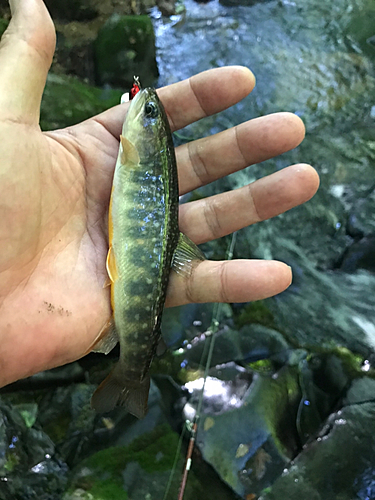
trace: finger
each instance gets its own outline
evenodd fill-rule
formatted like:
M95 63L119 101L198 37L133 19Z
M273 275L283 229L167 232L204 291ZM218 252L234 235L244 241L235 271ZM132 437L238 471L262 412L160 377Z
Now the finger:
M176 153L177 162L179 166L179 177L180 195L253 164L261 162L295 148L304 139L305 129L302 120L293 114L283 112L254 119L213 136L191 142L177 148Z
M169 281L166 305L170 307L193 302L201 303L210 302L245 302L263 299L282 292L290 285L292 276L290 267L281 262L275 261L249 260L235 260L231 261L203 261L196 266L188 279L172 273Z
M177 130L195 121L226 109L240 101L251 92L255 84L255 78L249 69L241 66L232 66L212 69L198 74L186 80L159 89L158 93L163 103L170 121L172 131ZM114 137L119 137L128 106L120 105L104 112L95 117Z
M12 19L0 42L0 116L25 123L38 123L41 99L45 84L48 71L51 64L55 45L55 32L53 24L48 12L42 0L11 0Z
M316 171L311 166L304 164L298 164L284 169L236 190L220 194L196 201L180 205L179 222L180 230L198 244L218 238L260 221L271 218L307 201L316 193L319 185L319 177Z
M160 96L170 119L172 130L178 130L193 122L228 108L241 100L249 94L253 89L255 85L255 77L248 68L240 66L226 67L218 68L200 73L188 79L160 89Z

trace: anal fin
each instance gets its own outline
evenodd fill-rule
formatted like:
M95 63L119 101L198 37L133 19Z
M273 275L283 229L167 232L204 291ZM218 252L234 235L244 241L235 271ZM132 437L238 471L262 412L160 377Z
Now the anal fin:
M110 318L107 322L103 327L94 341L87 352L87 354L92 351L93 352L108 354L116 345L119 339L114 323L113 318Z
M112 246L110 246L108 251L106 263L106 267L108 275L110 279L111 283L115 282L118 277L116 262L115 257Z

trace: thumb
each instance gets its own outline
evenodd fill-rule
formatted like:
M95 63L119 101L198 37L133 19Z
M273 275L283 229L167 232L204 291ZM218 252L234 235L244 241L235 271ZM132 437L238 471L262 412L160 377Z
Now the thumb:
M0 42L0 118L7 118L29 124L39 123L40 104L49 68L51 64L55 46L55 28L43 0L10 0L12 19Z

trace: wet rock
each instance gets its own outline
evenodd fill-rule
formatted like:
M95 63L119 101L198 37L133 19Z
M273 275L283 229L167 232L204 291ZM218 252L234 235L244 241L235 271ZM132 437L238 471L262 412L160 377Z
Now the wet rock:
M95 67L97 82L101 85L107 84L127 89L131 87L135 75L139 77L143 86L150 86L154 84L158 74L158 70L156 62L155 37L151 20L147 15L139 16L123 16L113 15L100 30L95 45Z
M359 269L365 269L372 272L375 272L375 236L367 236L350 246L344 254L339 268L345 272L354 272Z
M261 366L256 363L250 364L246 369L231 363L211 368L205 384L200 421L196 442L205 460L215 469L222 479L232 487L235 492L245 498L259 495L263 489L271 486L291 460L299 453L303 446L320 428L344 395L350 379L341 360L333 356L309 356L303 350L289 351L289 358L287 364L281 368L271 364ZM184 384L190 394L184 408L184 417L193 422L200 401L203 384L203 377Z
M183 306L175 307L166 309L163 314L162 327L163 337L169 348L178 347L197 337L208 330L213 320L214 308L214 304L189 304ZM220 315L220 321L229 320L232 316L232 312L231 307L227 304L222 304Z
M95 81L94 54L93 43L97 35L97 29L88 28L86 24L75 22L61 25L57 28L57 40L52 69L54 73L61 74L72 75L78 77L87 83L94 85Z
M219 0L222 5L230 7L235 6L240 6L238 5L246 6L250 7L258 3L266 3L271 1L269 0Z
M164 16L170 16L176 14L177 9L176 6L176 0L157 0L156 2L157 6L163 15Z
M363 51L375 60L375 48L373 40L375 41L374 26L371 20L375 14L375 9L371 0L365 0L364 5L355 5L351 16L345 31L345 33L351 43L360 45L362 51Z
M272 487L266 490L260 500L274 500L282 498L293 500L304 498L331 500L350 500L354 498L367 499L373 498L375 494L373 470L372 464L375 458L374 418L375 414L375 403L369 402L345 407L331 416L317 438L307 445L301 453L285 471Z
M97 7L98 3L94 0L59 0L58 2L51 0L46 0L46 4L53 18L60 20L69 20L86 21L91 20L98 15L98 9Z
M278 357L281 364L288 359L288 350L291 348L281 334L277 331L258 324L244 325L240 330L236 330L227 326L220 329L215 335L215 346L212 357L211 366L213 366L235 360L236 361L250 362L271 357ZM207 338L207 334L201 334L190 341L184 348L184 354L181 355L190 364L199 364L203 362L202 357Z
M223 480L232 487L234 491L242 496L259 492L262 487L270 484L281 472L298 447L298 438L294 424L297 410L296 404L300 397L296 373L292 370L284 369L275 377L266 377L255 374L250 385L244 386L243 390L231 392L234 381L224 383L218 379L210 381L206 389L196 442L205 460L212 465ZM185 412L192 418L194 409L190 402Z
M43 130L54 129L64 127L78 123L99 113L112 106L117 105L120 101L121 92L108 89L100 89L83 83L75 78L62 75L56 75L49 73L47 80L47 84L43 96L40 124Z
M259 3L250 7L234 7L228 10L213 3L198 6L187 0L186 21L175 28L159 20L155 21L159 52L159 64L163 84L189 77L198 70L239 62L250 67L257 77L257 86L253 93L237 106L214 118L191 126L182 133L188 140L220 131L251 118L287 109L302 118L308 130L307 139L296 149L279 157L236 173L200 189L197 195L206 196L242 187L266 175L280 170L291 164L308 161L317 167L322 179L318 194L306 204L270 220L251 226L238 234L234 256L241 258L279 259L293 266L293 284L287 292L265 303L274 316L274 327L297 345L308 348L343 346L366 357L375 346L372 326L375 322L372 297L375 290L375 277L362 271L351 276L331 271L356 236L348 227L352 224L351 218L355 213L363 235L374 234L374 197L369 191L373 183L374 154L372 133L373 127L372 109L375 84L373 62L357 47L348 49L347 40L343 34L352 16L372 18L372 3L366 0L356 6L349 0L338 0L328 14L325 3L310 0L301 5L291 2ZM187 51L190 56L185 65L179 64ZM331 23L333 11L339 20L335 26ZM310 29L306 30L306 18L309 22Z
M65 463L60 460L56 452L54 444L47 434L35 425L35 419L30 417L35 413L35 408L22 406L21 413L9 405L0 401L0 498L5 500L18 499L32 500L37 498L43 500L57 500L63 492L66 483L67 467Z
M113 500L113 498L131 498L135 500L147 498L162 498L166 487L175 458L179 437L165 425L156 427L152 432L145 433L127 446L112 447L94 454L86 460L76 469L68 491L63 500L71 500L77 497L77 492L85 491L87 495L91 495L92 500ZM186 498L203 500L202 492L192 476L192 481L188 488ZM179 484L179 477L175 476L168 499L175 498ZM178 471L181 467L183 462L182 454L178 458Z

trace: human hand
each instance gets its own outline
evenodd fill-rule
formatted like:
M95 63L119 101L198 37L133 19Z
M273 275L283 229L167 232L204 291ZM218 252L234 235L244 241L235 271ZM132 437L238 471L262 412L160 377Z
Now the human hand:
M1 183L0 224L0 386L37 372L78 359L86 352L111 314L108 288L103 288L106 278L105 260L108 248L106 222L113 172L118 150L118 140L128 105L119 105L78 125L57 131L42 133L39 127L40 102L55 45L55 30L42 0L12 0L13 18L0 46L0 175ZM294 165L236 191L182 205L180 209L180 229L198 244L223 236L250 224L272 217L309 199L318 188L318 175L309 165ZM202 139L176 148L181 194L248 166L284 152L297 146L304 137L304 127L299 118L286 112L253 120L209 138ZM192 302L237 302L261 299L282 292L291 283L291 270L285 264L274 261L241 260L226 262L201 261L187 283L172 272L167 300L168 306ZM229 67L205 72L159 91L174 130L233 105L247 95L254 87L254 77L247 68Z

